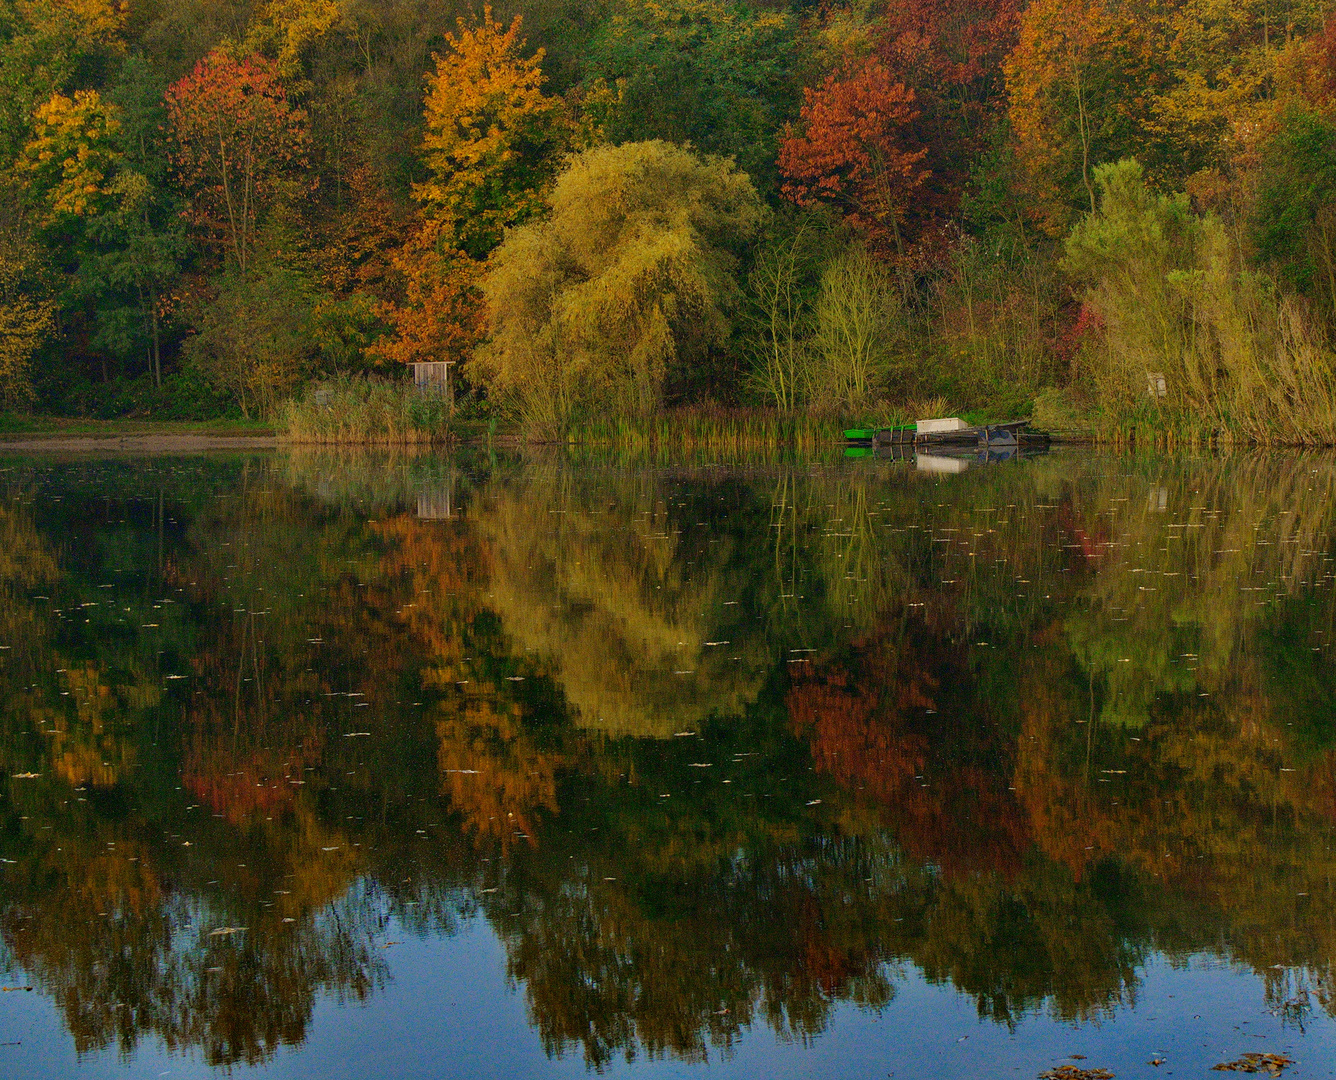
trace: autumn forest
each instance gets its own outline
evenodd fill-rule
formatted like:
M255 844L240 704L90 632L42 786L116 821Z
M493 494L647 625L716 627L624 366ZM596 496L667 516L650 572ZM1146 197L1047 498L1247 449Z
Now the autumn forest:
M1336 437L1336 30L1318 1L904 0L801 3L782 0L550 0L482 6L447 0L0 0L0 407L68 416L192 419L236 415L296 426L303 410L402 386L406 362L455 360L460 416L561 436L609 413L639 421L674 410L760 410L870 422L941 409L1030 416L1049 429L1111 434L1153 430L1193 440L1330 444Z

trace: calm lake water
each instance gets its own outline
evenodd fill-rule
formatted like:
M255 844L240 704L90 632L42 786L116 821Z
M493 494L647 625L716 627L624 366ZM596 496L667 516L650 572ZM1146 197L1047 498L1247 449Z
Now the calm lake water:
M1257 454L1177 460L1064 451L950 474L879 459L641 467L579 461L290 454L97 461L0 458L0 1076L545 1077L1032 1077L1066 1065L1128 1077L1203 1076L1246 1053L1284 1055L1287 1077L1336 1076L1336 457Z

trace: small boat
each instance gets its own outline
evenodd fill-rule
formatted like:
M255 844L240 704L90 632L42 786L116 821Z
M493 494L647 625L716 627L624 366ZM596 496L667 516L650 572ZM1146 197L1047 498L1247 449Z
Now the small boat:
M912 426L881 429L875 433L873 441L876 446L910 445L914 443L916 436L916 428Z

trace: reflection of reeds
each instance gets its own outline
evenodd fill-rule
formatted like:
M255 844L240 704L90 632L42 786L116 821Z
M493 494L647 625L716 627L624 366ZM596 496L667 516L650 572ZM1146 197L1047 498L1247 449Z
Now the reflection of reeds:
M684 452L698 452L726 456L774 452L809 454L841 443L844 424L835 415L807 412L782 412L764 409L692 408L643 417L631 415L609 415L587 418L570 431L570 441L653 457Z
M290 446L275 457L273 467L283 483L299 490L327 505L359 504L363 509L384 512L415 508L424 496L429 497L447 488L457 492L457 498L464 498L464 474L453 458L445 456L439 449L419 444L378 447L338 446Z

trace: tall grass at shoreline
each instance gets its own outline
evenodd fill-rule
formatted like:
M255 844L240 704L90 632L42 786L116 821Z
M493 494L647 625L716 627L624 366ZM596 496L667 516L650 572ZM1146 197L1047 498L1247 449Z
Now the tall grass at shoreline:
M386 381L358 376L342 375L310 384L301 395L283 404L277 422L281 435L289 442L308 444L426 445L451 441L449 406L444 396L438 393L422 393L409 381Z
M1087 286L1084 304L1102 328L1095 341L1083 346L1080 362L1099 410L1095 431L1113 442L1154 439L1156 443L1293 446L1336 445L1336 357L1329 326L1311 304L1282 290L1274 278L1251 267L1243 255L1248 241L1238 225L1212 214L1196 215L1185 195L1163 195L1150 188L1139 162L1127 160L1101 167L1094 173L1102 194L1100 209L1081 220L1066 242L1067 269Z

